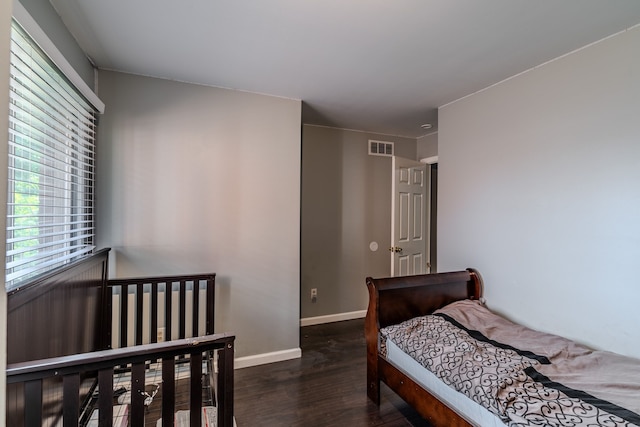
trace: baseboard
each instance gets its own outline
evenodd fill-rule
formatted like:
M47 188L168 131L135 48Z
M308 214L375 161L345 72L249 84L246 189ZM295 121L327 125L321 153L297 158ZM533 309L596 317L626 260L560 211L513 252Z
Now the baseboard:
M301 327L321 324L355 319L364 318L366 315L366 310L360 310L362 311L357 311L327 315L314 317L302 318L300 321L300 325Z
M235 358L234 363L234 368L238 369L283 361L299 358L302 356L302 352L300 348L291 349L242 357Z
M289 360L299 358L303 355L300 348L291 349L236 358L234 360L234 368L238 369L266 364ZM366 310L357 311L321 316L300 319L300 326L307 326L355 319L364 318L366 314Z

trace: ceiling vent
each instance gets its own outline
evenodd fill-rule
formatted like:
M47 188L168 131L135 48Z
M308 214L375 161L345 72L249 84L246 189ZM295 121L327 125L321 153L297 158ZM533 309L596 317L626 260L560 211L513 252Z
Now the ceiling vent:
M385 141L369 140L369 155L386 156L390 157L394 155L394 143Z

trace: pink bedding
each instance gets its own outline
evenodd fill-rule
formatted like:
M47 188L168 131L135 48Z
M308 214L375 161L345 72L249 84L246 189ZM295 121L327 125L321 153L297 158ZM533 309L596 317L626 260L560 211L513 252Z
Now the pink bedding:
M388 338L447 384L488 409L510 426L640 426L640 360L601 351L594 351L561 337L536 331L511 322L491 312L477 301L466 300L453 303L428 316L421 317L381 329L381 354L385 353L384 342Z

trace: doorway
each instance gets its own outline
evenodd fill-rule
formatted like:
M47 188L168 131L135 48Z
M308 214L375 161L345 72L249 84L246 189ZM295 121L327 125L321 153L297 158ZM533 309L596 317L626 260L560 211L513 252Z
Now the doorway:
M430 217L429 226L429 261L430 267L429 272L433 273L437 272L437 213L438 199L437 195L438 183L438 168L437 157L434 163L428 164L428 172L430 175L430 208L429 213Z

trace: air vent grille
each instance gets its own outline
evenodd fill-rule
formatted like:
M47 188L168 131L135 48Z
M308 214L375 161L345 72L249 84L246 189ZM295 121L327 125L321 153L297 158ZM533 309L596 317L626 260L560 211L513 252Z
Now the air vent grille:
M394 143L385 141L369 140L369 155L386 156L390 157L394 155Z

